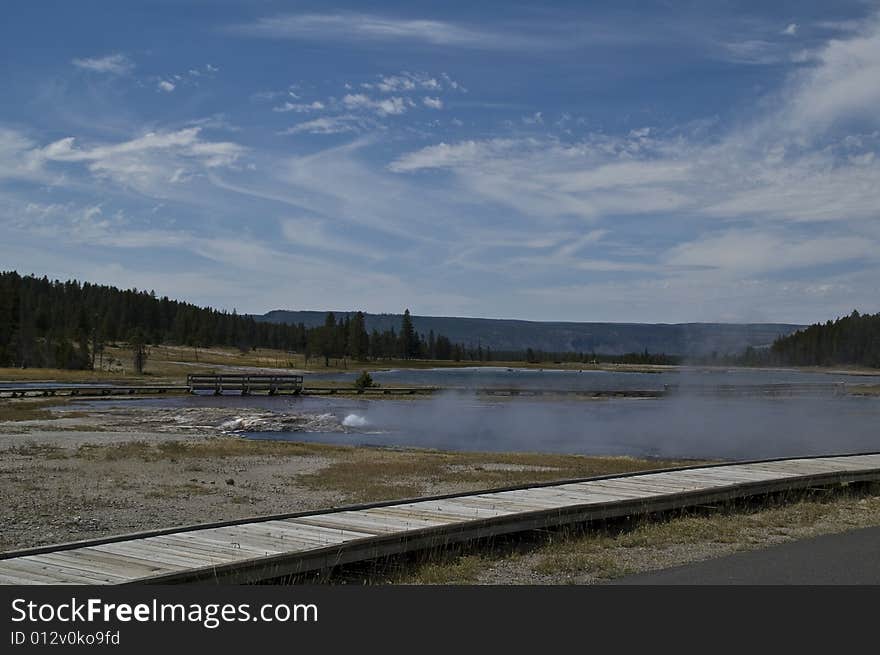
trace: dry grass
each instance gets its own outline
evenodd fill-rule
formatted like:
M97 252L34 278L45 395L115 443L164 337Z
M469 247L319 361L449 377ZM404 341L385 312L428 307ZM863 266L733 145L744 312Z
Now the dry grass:
M144 496L151 499L171 499L196 495L210 495L218 493L216 485L206 485L194 483L187 483L183 484L165 485L147 491Z
M55 445L30 443L17 446L4 451L0 451L0 455L6 453L22 457L28 457L38 459L55 460L68 458L68 452L64 449Z
M201 471L209 460L242 457L270 457L277 458L317 456L328 458L329 464L316 472L296 475L290 482L311 491L332 492L344 503L360 503L419 496L434 493L482 489L636 471L682 465L689 462L645 460L625 457L600 458L583 456L504 453L469 453L386 449L222 437L201 441L167 441L156 443L133 441L115 444L84 444L70 454L75 457L91 461L115 462L125 460L184 462L186 471Z
M87 444L80 446L74 456L89 460L116 461L127 459L138 459L148 462L219 458L242 457L298 457L314 455L325 455L346 449L346 447L264 440L252 440L222 437L199 442L170 441L151 443L144 441L134 441L116 444L99 445Z
M477 555L461 555L445 561L427 563L420 567L416 578L412 579L402 577L394 581L398 583L439 584L467 584L475 580L485 568L485 558Z
M67 403L63 399L44 400L31 400L27 399L9 400L3 399L0 403L0 422L7 421L18 421L49 420L59 418L51 409ZM67 413L66 416L71 417L85 415L81 413Z
M152 382L180 383L191 372L210 372L213 367L231 367L285 369L319 372L354 372L362 370L374 371L392 368L424 369L429 368L453 368L479 366L510 367L538 369L545 368L559 369L652 372L674 369L674 367L615 364L552 363L448 361L432 360L401 360L395 359L361 362L344 359L330 359L330 366L325 366L323 358L313 357L308 360L301 354L265 348L243 351L229 347L194 348L187 346L151 345L143 376L135 375L132 370L132 353L125 343L106 345L104 353L105 368L112 360L114 369L102 371L81 370L0 368L0 380L19 381L96 382L116 382L143 383L145 376Z
M0 367L0 380L15 382L20 381L24 382L33 381L66 383L71 382L94 382L98 383L128 380L134 380L138 378L122 376L115 373L86 370L74 370L43 368L30 368L24 369L18 368Z
M845 388L850 395L867 396L880 396L880 385L849 385Z
M296 483L311 489L338 492L345 502L356 503L395 499L429 494L439 489L473 490L609 474L616 474L649 469L683 465L684 462L656 461L622 457L599 458L569 455L466 453L404 450L353 449L339 453L336 461L317 473L297 476Z
M422 584L451 583L471 584L478 583L526 584L541 583L595 583L630 574L675 566L740 551L757 549L794 540L865 527L880 525L880 486L866 489L811 495L793 494L756 505L734 505L710 515L689 511L676 516L656 519L646 518L633 525L598 527L587 533L555 532L530 544L478 554L465 554L418 565L392 576L391 582Z

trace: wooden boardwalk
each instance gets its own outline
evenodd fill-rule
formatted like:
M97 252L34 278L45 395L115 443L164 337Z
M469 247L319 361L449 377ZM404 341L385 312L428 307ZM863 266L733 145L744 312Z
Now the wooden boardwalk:
M182 385L136 385L130 386L112 385L42 385L40 386L0 386L0 398L5 397L13 398L63 396L81 396L85 397L98 396L170 394L182 394L190 392L190 387Z
M789 490L880 480L880 453L772 460L663 470L368 505L176 528L0 554L0 584L92 584L220 582L239 583L271 579L287 575L324 570L340 565L483 538L618 517L631 516Z
M598 399L619 398L660 398L674 395L731 396L787 396L860 394L865 389L871 390L871 385L834 383L803 383L793 384L688 386L666 385L661 389L585 389L514 387L377 386L362 388L352 386L304 385L303 376L275 375L198 375L189 375L186 385L82 385L73 384L7 385L0 384L0 397L14 398L48 396L99 396L204 393L219 395L229 391L245 395L261 393L268 395L429 395L443 391L475 394L488 397L581 397Z

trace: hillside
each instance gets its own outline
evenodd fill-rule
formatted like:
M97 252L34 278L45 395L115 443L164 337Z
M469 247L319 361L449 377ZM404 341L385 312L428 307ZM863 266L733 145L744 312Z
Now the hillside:
M779 340L774 343L771 352L772 360L791 365L852 365L880 367L880 313L874 315L866 314L862 315L857 311L853 311L851 315L823 324L815 324Z
M418 332L428 334L431 330L445 335L454 342L472 346L481 345L497 351L522 351L528 348L550 352L592 352L614 355L643 351L688 356L741 353L746 347L767 348L780 336L790 334L803 326L788 324L729 324L701 323L667 324L546 322L500 319L414 316L413 325ZM254 318L258 321L295 324L302 323L307 327L315 327L323 324L327 312L275 310ZM400 325L401 314L366 314L366 329L383 331ZM337 317L353 316L354 312L336 312Z

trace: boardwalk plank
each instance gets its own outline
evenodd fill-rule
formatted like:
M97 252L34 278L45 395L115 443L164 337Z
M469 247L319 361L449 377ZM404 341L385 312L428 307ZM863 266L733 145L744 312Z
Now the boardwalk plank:
M315 535L316 538L325 538L329 540L337 540L340 542L372 537L372 533L346 529L322 527L322 526L305 524L296 519L283 519L278 521L296 528L298 531L308 535Z
M154 575L170 570L157 565L153 566L129 559L123 561L118 558L111 558L105 554L91 553L82 548L75 551L66 551L58 553L49 553L32 556L31 560L52 566L65 567L82 571L88 574L105 574L117 577L120 580L125 580L135 577L142 577Z
M512 511L502 507L492 506L492 504L473 497L461 497L457 498L451 498L440 501L432 501L428 506L435 507L440 511L459 512L464 516L470 516L476 519L491 518L510 515Z
M206 566L218 563L217 559L207 558L191 553L184 557L173 554L160 546L152 546L143 542L147 540L140 540L136 542L132 541L116 542L94 546L92 548L98 551L129 556L136 559L140 559L149 562L156 562L176 570Z
M266 529L256 524L251 524L225 528L219 528L212 531L213 538L227 538L230 543L238 543L252 549L263 548L263 555L272 554L295 550L302 550L322 545L318 540L304 536L298 535L291 530L271 529Z
M115 576L87 573L59 565L50 565L34 561L29 557L24 557L13 561L5 561L3 569L15 575L28 574L40 579L53 580L59 584L104 584L115 581L121 581Z
M356 512L340 512L340 513L316 515L299 518L298 522L325 527L349 529L380 535L420 528L425 526L415 526L413 521L392 521L376 516L364 516Z
M240 545L237 547L230 545L228 541L222 541L208 538L204 534L194 533L165 535L155 540L160 544L178 548L190 548L196 551L200 551L209 553L218 552L226 553L230 556L262 556L263 550L253 550L245 548Z

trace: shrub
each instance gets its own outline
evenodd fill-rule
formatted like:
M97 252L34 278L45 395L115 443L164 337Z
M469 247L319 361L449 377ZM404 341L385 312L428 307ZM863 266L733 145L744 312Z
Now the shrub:
M373 381L371 377L367 371L362 371L354 383L355 388L360 389L368 388L373 386Z

